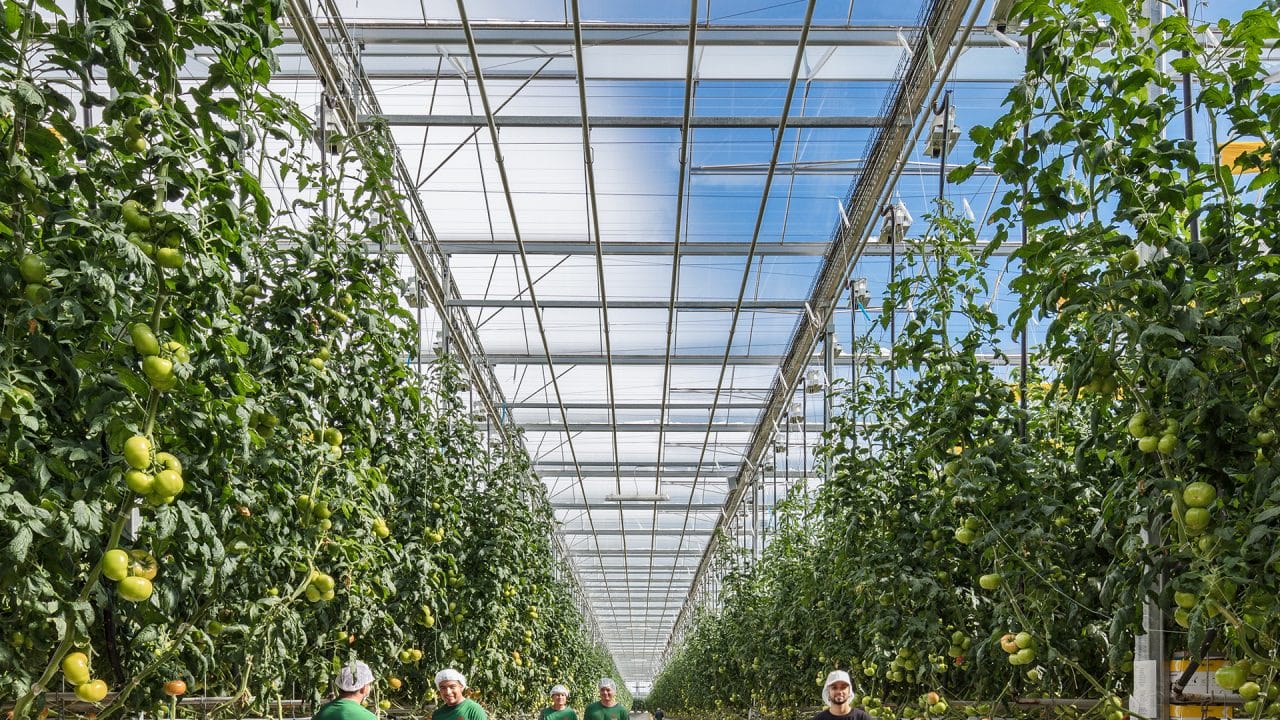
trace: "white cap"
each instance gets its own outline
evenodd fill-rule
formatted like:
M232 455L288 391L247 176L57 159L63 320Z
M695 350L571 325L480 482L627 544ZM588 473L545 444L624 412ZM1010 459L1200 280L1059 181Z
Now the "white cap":
M550 689L549 694L551 695L562 694L567 697L569 694L569 690L565 685L561 684L557 684Z
M345 692L353 692L358 691L374 681L373 673L367 664L361 661L353 660L339 671L336 683L339 690Z
M465 677L456 669L449 668L440 671L435 675L434 682L437 688L443 683L447 681L457 681L464 690L467 686Z
M843 682L848 684L852 690L852 682L848 672L841 670L836 670L829 673L824 684L822 694L822 700L825 705L830 705L831 701L829 695L829 690L832 685L838 682Z
M614 680L611 678L601 678L598 684L598 688L602 689L607 688L616 690L616 686Z

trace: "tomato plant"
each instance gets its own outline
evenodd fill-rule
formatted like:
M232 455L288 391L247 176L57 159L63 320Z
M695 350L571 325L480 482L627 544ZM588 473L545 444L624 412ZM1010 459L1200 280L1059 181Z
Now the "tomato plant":
M430 676L445 663L464 667L490 709L532 708L552 679L573 684L578 695L613 665L586 632L552 545L552 514L520 448L491 445L472 423L450 361L405 364L419 352L419 328L399 300L395 259L367 253L364 248L402 233L385 142L368 141L321 167L307 146L313 126L295 103L269 90L280 4L88 0L71 19L53 3L6 0L0 52L0 172L13 182L0 183L0 301L6 319L0 339L0 580L0 698L12 701L16 720L37 715L59 672L104 719L154 708L184 682L194 694L232 697L237 712L269 713L282 698L320 699L341 662L357 655L403 683L396 700L414 709L433 700ZM267 177L286 177L304 190L296 203L278 202L263 184ZM65 81L93 73L82 105ZM187 73L197 47L208 73L193 80ZM412 646L406 668L396 660Z
M861 704L874 715L932 715L926 692L975 700L982 715L1012 717L1019 696L1094 697L1102 702L1081 714L1121 719L1145 602L1167 610L1170 651L1228 656L1218 682L1259 693L1245 709L1255 717L1275 717L1275 687L1280 575L1275 408L1280 407L1280 335L1275 332L1280 285L1269 222L1280 208L1277 117L1280 96L1267 87L1261 48L1278 33L1273 4L1243 12L1239 21L1196 25L1177 15L1151 21L1138 3L1025 0L1014 9L1028 40L1026 77L1006 97L1006 114L992 126L972 129L976 162L951 174L961 181L981 163L992 166L1009 190L992 216L997 246L1027 227L1028 242L1015 253L1018 307L1006 327L980 299L991 294L986 257L970 255L976 232L941 208L925 233L945 250L911 247L884 299L885 314L911 306L892 354L904 381L893 391L876 364L859 368L859 384L844 395L850 403L818 453L828 477L814 504L797 497L783 509L780 533L749 570L729 552L720 561L722 610L697 615L681 648L656 682L649 702L693 717L811 705L827 669L853 669ZM1026 378L1007 379L975 359L1036 322L1047 331ZM1240 161L1250 174L1237 175L1216 160L1224 141L1259 139L1263 148ZM1185 113L1193 113L1210 134L1198 143L1177 135ZM1192 108L1181 107L1181 73L1192 81ZM749 674L766 680L753 688L736 680Z

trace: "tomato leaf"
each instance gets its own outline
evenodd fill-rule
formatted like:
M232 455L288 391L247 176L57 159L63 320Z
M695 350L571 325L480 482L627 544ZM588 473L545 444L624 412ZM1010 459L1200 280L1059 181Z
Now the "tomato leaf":
M7 547L6 552L7 556L15 562L20 563L25 561L33 539L33 534L30 528L24 524L18 527Z

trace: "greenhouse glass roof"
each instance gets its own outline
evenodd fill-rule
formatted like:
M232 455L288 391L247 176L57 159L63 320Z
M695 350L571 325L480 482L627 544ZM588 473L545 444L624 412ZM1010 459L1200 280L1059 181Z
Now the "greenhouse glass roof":
M937 192L939 160L927 154L934 105L948 89L960 128L991 121L1023 63L1017 36L1000 31L1001 4L919 0L858 2L497 0L293 0L276 86L316 110L324 78L336 120L386 123L399 149L399 187L412 195L419 247L403 256L406 288L425 287L423 348L458 355L476 385L475 406L497 434L518 426L558 517L561 541L598 631L630 687L643 695L695 603L715 593L707 562L720 534L756 552L767 539L775 502L791 486L816 482L811 455L829 408L823 388L849 373L850 333L875 321L893 247L878 240L883 207L901 202L915 218L928 211ZM947 195L980 218L999 188L982 170ZM847 278L867 277L870 301L851 312ZM1014 303L995 281L992 301L1006 317ZM950 149L952 165L969 161L964 133Z

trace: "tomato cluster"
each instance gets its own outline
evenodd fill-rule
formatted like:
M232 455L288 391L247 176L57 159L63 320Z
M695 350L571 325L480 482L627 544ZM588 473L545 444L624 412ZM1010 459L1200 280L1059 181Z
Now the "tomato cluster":
M56 22L46 4L8 3L0 29L0 175L0 306L0 539L0 697L13 699L15 720L39 714L46 689L70 688L97 713L151 712L190 694L236 697L238 711L266 714L282 699L317 700L328 693L334 668L353 656L369 662L403 706L416 708L435 699L430 678L445 664L460 664L491 710L531 708L553 681L569 683L578 697L614 666L585 629L553 545L553 516L523 451L475 428L450 359L420 360L418 320L400 304L395 259L365 253L365 248L406 233L390 177L388 138L362 133L326 172L307 153L312 123L294 103L268 89L281 5L267 0L232 3L87 0L82 23ZM66 96L65 70L105 79L111 93ZM294 203L282 203L263 185L280 176L308 190ZM198 47L209 68L206 78L190 79L190 52Z
M1264 46L1280 29L1272 2L1209 26L1175 15L1153 22L1138 4L1033 0L1019 4L1011 21L1028 38L1026 78L1007 96L1007 113L990 126L971 129L975 161L950 175L961 182L984 164L1010 189L992 214L993 248L1026 233L1027 243L1016 252L1016 308L1006 328L986 301L1001 280L975 231L943 205L925 232L931 246L909 246L885 297L880 339L895 308L912 308L891 356L903 378L895 387L875 363L858 369L859 384L842 395L847 407L817 453L827 480L816 498L794 497L779 509L778 532L754 566L745 571L731 554L722 559L719 611L699 614L648 700L684 717L770 713L814 703L826 669L852 669L861 705L874 715L918 717L934 713L927 691L974 701L945 712L1002 718L1043 713L1123 720L1134 669L1135 637L1146 632L1144 603L1162 609L1170 655L1226 657L1215 676L1238 717L1280 718L1280 566L1274 540L1280 533L1280 420L1280 282L1274 248L1274 219L1280 211L1279 95L1265 86ZM1004 352L1011 335L1041 333L1027 377L1004 377L975 356ZM1219 146L1243 137L1261 141L1234 169L1218 164ZM1204 119L1213 137L1196 141L1176 135L1184 115ZM1174 70L1187 76L1194 107L1182 107L1178 78L1158 69L1171 56Z

